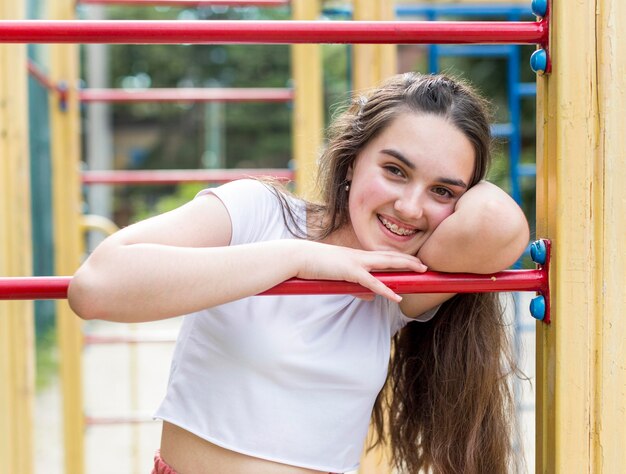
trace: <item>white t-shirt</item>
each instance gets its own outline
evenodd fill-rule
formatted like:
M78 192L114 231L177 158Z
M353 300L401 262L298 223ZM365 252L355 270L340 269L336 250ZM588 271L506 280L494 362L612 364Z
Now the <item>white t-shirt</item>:
M201 311L185 317L174 353L167 393L155 416L178 426L224 448L263 459L323 471L344 472L356 469L364 445L374 401L386 378L390 352L390 338L410 320L401 313L398 305L378 296L372 301L364 301L349 295L253 296ZM267 186L255 180L240 180L211 190L226 206L232 222L232 245L261 241L294 238L284 224L280 202ZM303 201L290 200L299 220L305 221L306 212ZM434 315L435 309L419 319L426 320Z

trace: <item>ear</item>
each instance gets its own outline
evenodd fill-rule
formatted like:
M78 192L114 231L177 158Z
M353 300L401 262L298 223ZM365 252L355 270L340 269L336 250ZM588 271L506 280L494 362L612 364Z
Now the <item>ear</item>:
M354 162L349 165L346 175L346 180L348 181L352 181L353 175L353 166Z

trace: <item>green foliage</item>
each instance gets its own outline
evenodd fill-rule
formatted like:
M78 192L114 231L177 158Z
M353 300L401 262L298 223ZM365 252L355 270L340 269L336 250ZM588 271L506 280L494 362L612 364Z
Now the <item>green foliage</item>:
M248 103L244 104L224 104L211 120L209 104L147 104L117 105L112 108L115 129L133 127L151 127L158 130L158 138L137 162L118 161L117 166L147 169L200 168L207 166L206 155L217 147L222 155L220 165L228 168L245 167L287 167L291 156L292 111L290 104ZM290 87L290 48L286 45L111 45L110 50L110 83L112 87ZM505 58L442 57L440 64L442 71L468 79L493 103L496 123L509 122L506 84L507 70ZM289 9L227 8L216 6L196 9L111 7L106 10L109 19L166 20L289 20ZM117 223L122 225L179 204L195 194L197 187L168 187L116 188ZM351 45L322 45L326 122L346 103L351 87ZM534 100L529 99L522 102L522 162L534 162L535 118ZM489 178L505 189L510 189L508 178L508 145L502 140L495 144L495 159ZM529 178L524 183L525 212L534 223L534 182ZM523 47L520 60L521 81L532 82L535 78L527 63L533 48ZM416 55L413 70L426 71L426 50L424 46L423 52ZM415 46L399 45L398 51ZM217 122L220 130L216 135L213 128ZM221 145L215 145L217 135Z
M58 370L58 352L56 340L56 330L52 327L37 336L36 358L35 362L36 366L36 377L35 384L37 390L41 390L47 387L56 378Z
M116 167L121 168L158 169L195 169L209 166L203 157L217 149L221 159L219 165L229 168L240 167L287 167L291 156L291 105L282 103L223 103L211 118L211 107L216 104L166 104L152 103L117 105L112 106L114 130L158 130L158 137L147 149L145 142L137 142L136 149L141 150L139 159L131 159L126 150L118 151ZM286 45L111 45L109 49L110 67L109 85L120 88L175 87L290 87L290 48ZM281 20L290 18L288 9L226 8L214 7L183 10L175 8L113 7L106 10L108 19L165 20L239 20L252 19ZM173 193L174 187L143 187L139 188L115 188L116 222L121 226L137 219L132 214L146 216L148 210L158 208L155 202L161 197ZM214 132L216 125L220 131ZM221 145L215 143L218 138Z
M136 222L145 219L154 215L161 214L172 210L192 200L201 190L208 186L200 183L189 183L176 186L174 192L166 195L153 201L151 205L143 201L138 201L135 206L134 221Z
M290 79L290 53L288 45L111 45L110 50L110 85L117 87L288 87ZM206 141L205 104L186 105L164 104L133 104L113 106L114 123L120 127L141 123L153 124L163 131L158 142L149 150L145 168L196 168L200 166L203 153L209 145ZM226 164L233 167L243 160L251 166L286 166L290 152L291 112L286 104L226 104L223 120ZM108 9L109 19L173 20L180 19L200 20L281 19L289 18L287 9L226 8L213 7L185 10L173 8L138 8L118 7Z

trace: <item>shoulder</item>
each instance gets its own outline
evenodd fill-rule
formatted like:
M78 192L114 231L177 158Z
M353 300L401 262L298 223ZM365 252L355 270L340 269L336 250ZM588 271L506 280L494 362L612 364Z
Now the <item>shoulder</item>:
M221 201L229 216L232 232L231 244L239 244L279 238L283 236L285 216L285 208L293 209L292 198L277 188L268 183L253 179L242 179L225 184L221 186L200 192L198 196L213 195Z
M222 185L218 187L205 189L199 192L197 196L201 196L209 194L214 194L223 201L235 201L254 200L259 198L276 197L276 191L270 185L258 180L252 179L240 179Z
M234 218L240 215L245 218L249 213L267 212L272 213L277 211L283 203L284 199L283 195L280 190L269 184L255 179L242 179L227 183L218 187L205 189L199 193L196 197L200 197L208 195L214 195L221 201L228 211L230 215Z

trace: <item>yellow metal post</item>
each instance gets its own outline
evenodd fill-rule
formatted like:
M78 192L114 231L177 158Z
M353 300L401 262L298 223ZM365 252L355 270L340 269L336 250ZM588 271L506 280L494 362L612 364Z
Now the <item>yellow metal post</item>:
M324 125L322 77L320 44L297 44L291 46L292 75L294 87L292 141L293 139L293 155L296 171L296 191L300 196L310 199L315 199L315 179L317 171L317 160L323 140L323 129ZM291 5L292 16L293 20L315 20L319 18L320 9L318 0L292 0Z
M384 45L358 44L353 46L353 89L360 90L375 86L397 72L397 56L396 45ZM395 19L394 0L354 0L354 20L367 21L390 21Z
M59 104L59 96L51 93L51 153L52 161L55 269L56 275L71 275L77 269L82 252L81 227L81 208L79 174L80 158L79 105L77 95L79 72L78 45L50 45L50 76L55 83L64 82L67 87L67 97L63 109ZM84 428L81 365L82 337L80 321L71 311L66 301L59 301L57 307L57 328L60 353L60 370L62 389L63 423L65 468L67 473L78 474L84 472ZM56 20L74 20L75 0L53 0L48 7L50 18Z
M32 247L30 213L30 174L28 140L27 50L25 45L0 45L0 276L23 276L32 274ZM33 472L34 451L33 446L34 364L34 336L33 305L31 301L0 302L0 471L29 474ZM12 2L0 2L0 19L23 19L25 15L25 2L16 0Z
M554 2L551 14L551 53L554 73L538 80L538 140L537 235L551 238L554 242L551 281L553 321L550 326L539 325L537 339L538 350L537 439L536 473L608 472L623 472L626 461L626 321L623 314L626 303L626 251L623 243L626 232L626 120L626 36L622 27L626 21L626 4L621 0L599 0L592 2Z

